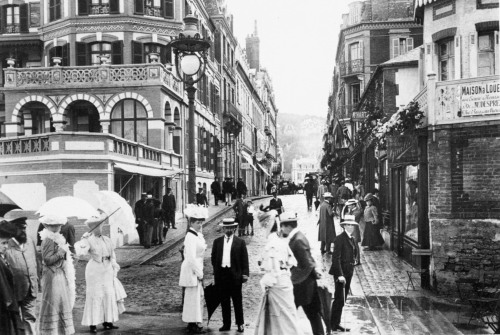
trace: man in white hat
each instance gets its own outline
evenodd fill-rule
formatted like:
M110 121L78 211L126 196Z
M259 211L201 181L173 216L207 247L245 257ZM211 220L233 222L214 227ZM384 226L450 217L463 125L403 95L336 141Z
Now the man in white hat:
M350 285L356 262L356 243L352 235L356 226L359 224L354 220L354 216L346 215L340 224L345 230L335 239L332 260L332 264L328 274L334 275L335 287L334 300L332 304L331 315L331 325L332 331L349 331L350 329L341 326L340 324L343 306L344 306L347 295L350 289Z
M334 216L335 212L332 206L332 201L333 195L329 192L323 193L324 200L321 204L319 208L318 233L318 239L321 243L321 253L331 253L331 245L335 239L336 235L333 216Z
M230 330L231 324L231 315L230 300L232 300L236 321L238 328L238 332L244 332L244 321L242 301L242 284L248 280L249 272L249 265L247 248L244 240L234 236L234 232L238 224L231 218L226 218L218 225L222 227L225 235L214 240L212 249L211 260L213 268L215 284L220 291L222 312L223 320L223 324L219 331L226 331Z

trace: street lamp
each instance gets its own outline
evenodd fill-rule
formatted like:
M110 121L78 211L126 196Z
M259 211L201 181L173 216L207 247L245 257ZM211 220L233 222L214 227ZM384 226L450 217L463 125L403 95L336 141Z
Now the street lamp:
M194 203L196 194L196 173L195 150L195 141L194 137L195 129L195 111L194 103L196 88L194 84L198 82L203 76L205 71L207 60L207 52L210 47L210 42L202 38L199 33L198 26L198 19L191 13L184 18L185 27L178 37L173 39L169 44L172 48L175 55L175 61L177 72L181 77L188 95L189 107L189 123L188 128L189 132L188 155L189 172L188 175L188 203Z

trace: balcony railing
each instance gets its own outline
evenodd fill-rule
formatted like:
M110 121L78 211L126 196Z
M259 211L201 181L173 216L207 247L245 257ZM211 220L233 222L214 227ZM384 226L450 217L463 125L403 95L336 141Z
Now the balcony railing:
M20 33L20 24L8 24L0 31L4 34L16 33Z
M224 109L224 113L228 116L234 119L241 125L242 125L242 115L239 110L234 104L229 101L226 100L224 103L225 103Z
M343 76L359 74L364 72L364 59L356 59L358 60L354 60L346 62L340 64L340 75Z
M108 14L110 13L110 9L109 4L92 4L90 7L90 14L93 15L99 15Z
M96 155L111 156L115 155L122 156L127 160L148 162L149 164L181 168L181 156L177 154L153 147L121 138L111 134L97 133L59 132L57 133L49 133L26 136L13 137L0 139L0 157L22 157L23 160L29 160L30 157L63 154L69 155L73 153L80 157L90 152L93 158Z
M89 87L95 84L108 84L112 85L117 84L121 86L134 86L148 84L152 84L164 85L174 92L181 96L181 81L177 78L161 64L157 63L147 64L96 66L60 67L61 66L46 68L8 68L4 69L5 77L5 88L45 88L49 89L75 87L81 88L87 86Z

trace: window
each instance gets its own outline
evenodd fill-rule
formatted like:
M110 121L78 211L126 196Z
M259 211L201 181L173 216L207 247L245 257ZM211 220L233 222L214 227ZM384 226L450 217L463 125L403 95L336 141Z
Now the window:
M351 88L351 101L350 101L353 106L358 104L360 99L360 84L354 84L350 86Z
M112 42L104 42L90 43L76 42L76 66L97 65L101 64L99 56L103 55L107 55L110 59L111 64L123 64L123 41L114 41Z
M62 59L61 66L68 66L70 65L69 60L69 45L68 43L62 46L56 46L50 49L49 52L49 63L52 63L52 57L61 57Z
M361 58L360 51L360 45L357 41L357 43L353 43L349 45L349 61L351 61L356 60Z
M114 14L119 14L119 0L78 0L78 15L82 16L83 15L93 15Z
M414 48L413 43L413 38L396 38L392 40L393 46L393 58L397 57L401 55L405 54Z
M50 0L49 5L49 21L53 21L58 20L61 18L61 0Z
M438 44L439 72L440 76L439 80L443 81L450 80L454 79L454 39L450 39L439 43Z
M101 65L100 56L108 56L110 59L111 53L111 43L101 42L103 43L95 43L91 44L90 49L90 65Z
M111 116L111 130L112 134L116 135L135 142L147 144L148 142L147 113L143 105L138 101L131 99L125 99L118 102L113 109Z
M19 6L6 6L5 9L5 18L6 23L4 31L6 33L20 33L20 15Z
M493 75L495 72L495 59L494 36L494 32L487 32L489 33L480 34L478 37L478 76L484 76Z
M138 15L142 15L158 17L170 18L174 18L174 0L135 0L134 9L134 13Z
M168 64L172 63L172 55L171 48L167 46L155 43L143 43L136 41L132 41L132 64L150 63L150 53L157 53L159 56L159 62L163 64Z
M6 34L19 33L28 33L30 25L30 6L27 4L23 4L19 5L10 5L0 6L0 33ZM36 14L36 7L33 11L34 14Z

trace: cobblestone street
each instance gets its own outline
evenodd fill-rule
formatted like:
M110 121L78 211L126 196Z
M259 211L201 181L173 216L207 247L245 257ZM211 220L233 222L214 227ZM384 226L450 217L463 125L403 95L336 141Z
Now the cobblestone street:
M414 291L406 291L407 281L406 270L408 266L387 250L362 252L362 265L357 267L351 289L352 293L345 308L342 323L351 329L351 334L488 334L488 329L472 327L459 331L451 322L465 322L466 316L452 312L447 314L437 309L428 295L418 288ZM103 334L185 334L185 325L181 320L181 289L178 285L178 278L181 260L178 246L150 265L137 265L122 269L118 275L127 292L126 305L127 309L117 324L121 328L114 332L99 331ZM243 287L246 334L252 334L258 308L262 293L259 282L262 275L257 266L257 260L265 242L267 230L255 223L255 235L244 237L248 247L250 266L250 279ZM323 276L320 282L333 290L333 279L328 273L331 255L321 256L317 239L317 228L318 214L314 211L307 211L304 195L281 196L286 212L297 212L299 220L299 229L305 233L311 243L313 255ZM85 293L84 273L85 262L80 261L77 266L78 296L74 314L75 325L79 334L86 334L87 328L80 325L83 310ZM205 257L205 286L213 281L212 267L210 261L212 241L223 233L215 223L203 229L208 246ZM207 329L211 333L217 334L222 322L220 307L213 316ZM304 335L312 335L306 315L299 309L300 323ZM256 208L262 203L267 204L270 198L255 201ZM232 330L222 334L237 334L234 325ZM341 232L340 227L336 220L336 232Z

